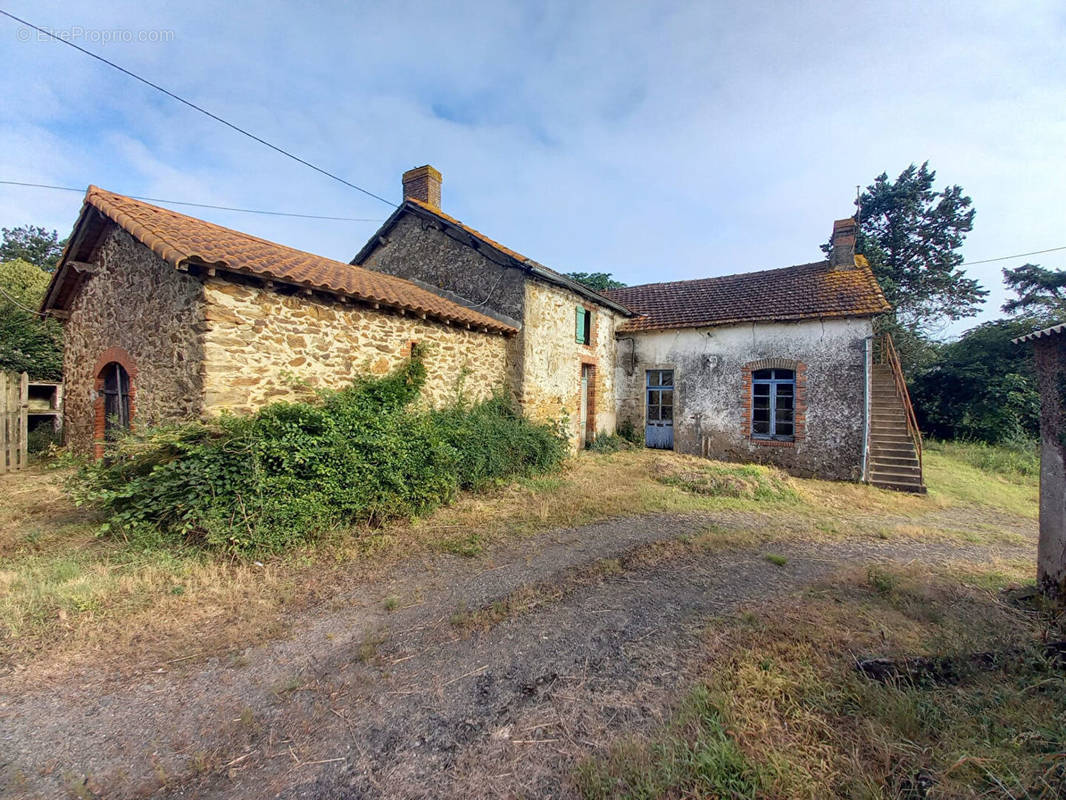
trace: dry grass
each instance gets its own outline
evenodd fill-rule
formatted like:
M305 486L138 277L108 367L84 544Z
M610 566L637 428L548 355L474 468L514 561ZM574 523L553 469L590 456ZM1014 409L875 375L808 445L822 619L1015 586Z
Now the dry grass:
M733 786L735 796L778 798L896 798L1061 797L1066 789L1066 757L1060 749L1066 737L1066 675L1043 660L1035 646L1047 632L1047 620L1004 604L997 590L1029 575L1031 565L1001 563L990 565L961 564L937 574L918 568L875 568L847 573L790 604L757 609L711 626L706 636L707 676L680 705L675 720L650 737L617 742L606 757L582 764L576 778L585 797L659 797L702 796L708 787ZM874 656L948 655L1017 647L1030 654L1012 658L996 671L966 672L955 685L882 685L857 674L855 658Z
M103 661L132 668L200 655L217 654L283 633L292 610L328 599L338 586L372 577L400 558L436 550L475 557L492 542L613 517L653 512L735 511L761 514L760 536L959 535L919 522L928 511L963 506L1035 515L1034 484L1007 483L939 454L929 457L930 497L905 496L857 485L791 479L776 470L748 465L729 465L654 451L636 450L604 454L581 454L558 473L525 480L483 493L469 494L427 518L373 529L340 530L325 540L264 563L226 560L193 548L140 551L118 540L97 538L95 520L72 505L61 490L62 473L39 469L0 477L0 666L34 663L36 670ZM889 525L869 531L853 521L858 514L915 519L912 529ZM716 531L713 546L728 545L731 537L752 537L751 530ZM995 537L995 527L985 532L966 535Z

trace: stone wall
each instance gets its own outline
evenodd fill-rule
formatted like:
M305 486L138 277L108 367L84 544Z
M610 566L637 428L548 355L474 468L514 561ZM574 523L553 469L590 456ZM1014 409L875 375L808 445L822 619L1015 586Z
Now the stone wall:
M341 388L360 375L383 375L410 356L412 341L426 345L427 384L422 396L435 408L454 400L460 391L470 400L484 399L506 384L508 339L498 334L474 331L321 297L285 294L251 284L247 285L216 277L204 283L206 331L203 345L204 405L209 414L226 409L245 413L271 401L304 399L316 388Z
M69 319L65 322L64 377L64 439L75 452L89 453L93 446L96 408L95 383L101 359L126 360L120 353L128 354L134 398L133 425L149 425L197 416L201 410L201 338L204 328L201 282L171 266L116 226L111 226L92 258L99 271L87 280L73 303Z
M674 369L675 393L674 418L674 450L730 461L773 463L797 474L849 480L861 480L865 402L865 339L872 334L870 319L850 319L743 325L624 334L618 341L618 419L631 421L638 430L644 431L646 369ZM784 444L750 437L750 382L745 384L745 368L757 368L762 360L794 364L804 385L797 388L798 398L805 402L805 429L798 428L796 441Z
M592 399L590 410L590 424L596 433L614 433L616 410L615 387L615 331L621 317L564 289L531 279L526 281L524 307L525 313L521 334L522 364L521 398L524 412L535 420L564 422L575 450L580 446L580 397L582 364L593 366ZM575 316L579 305L593 312L591 343L587 346L576 342Z
M491 259L465 241L459 241L437 222L409 212L399 219L385 241L378 244L362 264L366 268L405 278L458 303L475 309L517 328L521 328L523 316L525 273L517 267L503 265ZM522 383L520 341L518 337L508 339L508 385L516 400L520 399L520 387Z
M383 244L379 243L361 266L405 278L442 290L443 294L463 305L474 306L479 310L517 327L523 315L525 273L518 268L497 263L467 243L459 241L439 224L410 212L401 217Z

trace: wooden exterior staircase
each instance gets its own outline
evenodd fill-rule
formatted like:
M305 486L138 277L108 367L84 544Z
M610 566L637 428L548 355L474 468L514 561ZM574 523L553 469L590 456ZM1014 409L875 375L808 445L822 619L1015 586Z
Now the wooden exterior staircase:
M916 493L925 493L922 462L922 438L916 421L897 352L890 334L881 334L873 341L873 351L870 404L870 421L867 475L870 483L881 488Z

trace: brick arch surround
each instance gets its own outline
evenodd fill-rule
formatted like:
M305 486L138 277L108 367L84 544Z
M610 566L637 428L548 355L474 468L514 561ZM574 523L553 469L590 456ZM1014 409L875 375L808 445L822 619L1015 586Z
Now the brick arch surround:
M742 404L743 410L742 435L754 444L762 446L791 447L805 438L806 426L806 375L807 365L800 361L782 358L766 358L746 363L742 368ZM752 373L758 369L793 369L796 381L794 419L794 434L793 441L783 441L755 438L751 434L752 398Z
M93 371L94 383L93 407L94 411L93 442L93 451L96 458L103 457L106 432L106 420L105 401L102 391L104 387L104 379L101 373L108 364L118 363L125 369L129 377L129 407L130 425L132 429L135 412L137 377L136 363L130 354L122 348L113 346L106 349L96 360Z

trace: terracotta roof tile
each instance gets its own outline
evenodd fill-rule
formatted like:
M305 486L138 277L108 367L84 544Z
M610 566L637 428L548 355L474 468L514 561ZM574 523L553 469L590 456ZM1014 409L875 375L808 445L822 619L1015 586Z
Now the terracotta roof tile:
M442 297L401 278L369 270L285 246L95 187L90 185L84 203L95 208L175 267L197 263L338 294L443 320L504 333L514 333L514 328Z
M854 268L834 270L824 261L771 270L693 280L648 284L604 291L605 295L641 315L624 322L619 331L637 331L710 326L748 322L853 316L866 316L887 312L890 308L869 266L859 257Z

